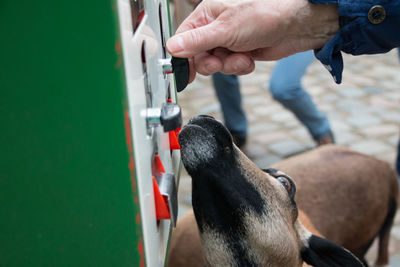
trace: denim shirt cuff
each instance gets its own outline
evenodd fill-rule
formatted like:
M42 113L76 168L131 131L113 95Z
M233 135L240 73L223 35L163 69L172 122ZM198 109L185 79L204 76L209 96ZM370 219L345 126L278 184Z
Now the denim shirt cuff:
M341 36L339 31L323 48L314 50L315 57L317 58L330 73L336 83L340 84L342 79L343 65L343 59L341 53L341 46L342 40ZM314 4L330 4L339 5L338 0L310 0L308 1Z
M316 58L320 60L332 75L336 83L340 83L342 78L343 62L341 51L353 55L370 54L385 53L396 47L400 47L400 27L397 26L400 24L400 1L370 0L362 0L358 1L350 0L307 0L311 3L316 4L332 4L338 6L338 19L340 28L337 34L322 48L314 51ZM386 12L381 21L372 23L368 15L372 11L374 7L378 7L382 9Z
M342 39L340 33L337 33L323 48L314 50L315 57L319 60L330 73L337 84L340 84L342 79L343 65L343 60L341 52L341 47Z

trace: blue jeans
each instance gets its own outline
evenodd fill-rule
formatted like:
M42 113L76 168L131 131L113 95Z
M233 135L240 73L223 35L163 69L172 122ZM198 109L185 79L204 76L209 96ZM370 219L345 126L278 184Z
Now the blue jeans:
M308 51L299 53L283 59L279 60L272 73L270 83L270 91L274 98L293 113L306 127L314 139L317 140L329 134L331 130L329 122L326 117L319 111L309 95L304 89L301 84L301 80L306 71L307 67L314 61L313 51ZM213 75L213 81L217 96L220 102L225 124L230 131L240 136L245 136L247 133L247 120L241 104L241 99L239 79L236 75L226 75L218 73Z
M396 170L398 175L398 180L400 184L400 139L397 146L397 155L395 165Z
M241 137L245 138L247 134L247 119L242 106L242 100L240 90L239 78L235 75L228 75L217 73L212 75L212 78L217 97L220 103L224 119L225 124L231 133Z
M397 155L395 165L398 176L398 181L400 184L400 140L399 140L397 148ZM400 48L397 49L398 53L399 61L400 59Z

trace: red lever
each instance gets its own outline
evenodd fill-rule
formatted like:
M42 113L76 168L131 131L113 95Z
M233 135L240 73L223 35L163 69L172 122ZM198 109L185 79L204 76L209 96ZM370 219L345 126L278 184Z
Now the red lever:
M179 144L177 136L177 131L179 134L180 127L179 129L174 131L170 131L169 134L170 149L173 150L181 149L180 145Z
M159 176L161 176L162 173L165 173L165 169L160 158L159 154L155 154L154 161L153 170L153 174Z
M179 132L181 131L181 127L180 127L175 130L174 131L177 136L178 136Z
M171 217L169 209L164 198L161 194L157 183L155 177L153 176L152 178L153 182L153 186L155 202L156 218L157 220L166 219L170 219Z

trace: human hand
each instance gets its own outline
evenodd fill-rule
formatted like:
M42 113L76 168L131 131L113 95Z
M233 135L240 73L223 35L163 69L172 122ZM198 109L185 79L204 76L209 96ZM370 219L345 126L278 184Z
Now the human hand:
M339 28L337 6L333 5L312 4L305 0L203 0L181 25L174 36L167 41L167 49L173 56L189 58L191 69L190 82L194 79L196 72L205 75L221 72L227 74L247 74L254 71L254 60L276 60L298 52L320 48L334 36Z

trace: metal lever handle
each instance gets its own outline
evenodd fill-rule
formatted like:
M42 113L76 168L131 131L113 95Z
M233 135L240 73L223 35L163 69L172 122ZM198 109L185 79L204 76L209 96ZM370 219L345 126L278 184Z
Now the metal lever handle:
M182 126L182 120L181 109L179 105L174 103L166 103L162 105L161 112L160 120L165 132L167 132L175 130Z
M176 226L177 217L178 213L178 207L177 190L175 181L175 177L173 174L169 173L163 173L161 177L156 177L156 178L160 191L161 194L168 205L171 217L171 221L174 227Z
M184 90L187 86L189 81L189 63L187 58L182 58L172 57L171 61L174 73L175 73L176 87L177 91L180 92Z
M161 108L148 108L145 115L147 118L148 125L152 127L156 127L162 124L164 132L169 132L178 129L182 124L182 118L181 109L179 105L175 103L164 103Z
M184 90L187 86L189 81L189 63L187 58L181 58L173 57L169 59L161 59L160 62L162 66L164 73L165 74L175 73L175 78L176 88L178 92L180 92Z

